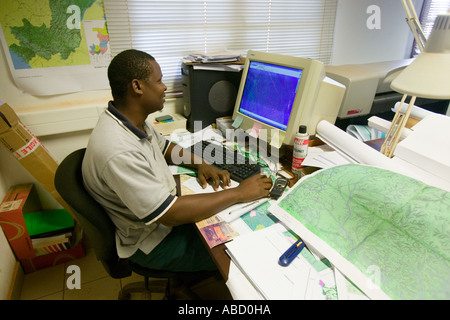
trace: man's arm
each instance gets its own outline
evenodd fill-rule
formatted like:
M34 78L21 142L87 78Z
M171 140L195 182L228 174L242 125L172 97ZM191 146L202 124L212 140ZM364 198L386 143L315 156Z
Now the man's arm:
M272 180L264 175L257 174L241 182L237 187L212 193L196 194L178 197L176 201L162 217L157 221L163 224L173 226L200 221L213 215L236 203L253 201L260 198L268 196L272 185Z
M272 180L264 175L258 174L246 179L240 183L238 187L219 191L211 193L189 195L178 197L176 201L162 217L157 221L163 224L173 226L200 221L213 215L236 203L252 201L264 197L268 196L272 185ZM212 179L214 188L216 191L221 179L223 187L230 185L230 177L228 171L219 169L214 166L208 164L201 158L187 150L180 147L172 143L170 143L165 154L166 161L170 164L181 164L197 168L198 170L198 177L205 189L208 179Z

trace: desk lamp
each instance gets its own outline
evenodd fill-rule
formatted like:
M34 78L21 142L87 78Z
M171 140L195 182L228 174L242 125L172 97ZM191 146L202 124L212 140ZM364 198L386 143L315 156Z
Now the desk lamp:
M431 33L425 45L424 49L411 64L402 71L391 83L391 88L396 91L404 94L401 100L400 106L396 112L390 128L380 151L388 157L392 157L401 133L408 119L413 105L417 97L436 99L450 99L450 11L449 13L438 15L436 19ZM411 96L406 112L403 105L408 95Z
M420 22L415 9L414 5L411 0L401 0L403 6L406 14L406 21L410 28L413 34L420 52L423 52L424 50L425 45L426 41L426 37L424 33L420 24Z

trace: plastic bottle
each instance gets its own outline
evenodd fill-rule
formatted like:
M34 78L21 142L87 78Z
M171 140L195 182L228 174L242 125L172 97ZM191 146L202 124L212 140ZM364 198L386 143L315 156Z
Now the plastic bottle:
M309 139L309 135L307 132L307 126L303 125L300 125L298 133L296 133L294 140L293 152L292 167L292 173L300 174L301 165L307 154L308 150Z

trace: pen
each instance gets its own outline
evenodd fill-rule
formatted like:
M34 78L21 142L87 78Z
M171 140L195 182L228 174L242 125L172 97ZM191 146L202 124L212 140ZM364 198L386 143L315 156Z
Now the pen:
M279 259L279 264L283 266L288 266L293 260L302 250L305 246L304 242L300 238L299 240L289 247L289 248Z
M230 210L226 216L227 217L223 217L225 221L231 221L235 219L257 207L268 200L267 198L263 198L249 203L235 210Z
M234 213L239 211L248 207L250 207L255 204L258 203L258 200L251 202L236 210L233 210L229 212L229 216L230 215Z

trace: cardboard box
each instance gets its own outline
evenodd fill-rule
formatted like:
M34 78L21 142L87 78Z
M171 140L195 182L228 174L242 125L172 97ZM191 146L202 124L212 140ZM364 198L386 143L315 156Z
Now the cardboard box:
M33 184L24 184L11 187L8 191L0 205L0 225L12 248L18 260L31 258L35 257L35 252L32 245L31 239L28 233L23 215L32 212L41 210L40 200L34 187Z
M74 244L70 249L37 257L33 247L32 242L25 223L24 214L40 211L42 210L40 200L33 184L22 184L20 185L12 186L8 191L0 205L0 226L3 230L17 259L20 261L25 273L32 272L44 268L67 262L85 256L84 244L82 242L82 232L79 225L75 223L75 229L73 233L74 240Z
M19 162L65 209L74 217L70 208L55 189L54 182L54 177L58 164L51 156L41 143L20 121L19 117L7 103L0 106L0 142Z
M21 259L20 262L22 266L25 273L29 273L45 268L68 262L81 258L85 256L85 248L83 244L84 243L80 243L67 250L55 253L44 255L29 259Z

